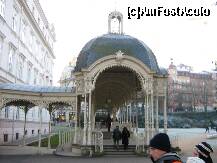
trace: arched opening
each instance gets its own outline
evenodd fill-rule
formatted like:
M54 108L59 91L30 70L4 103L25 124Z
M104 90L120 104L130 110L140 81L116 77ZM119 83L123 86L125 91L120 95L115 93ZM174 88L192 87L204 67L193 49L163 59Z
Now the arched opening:
M93 99L92 99L94 106L95 117L95 121L96 127L104 128L108 125L106 124L108 114L110 114L113 122L112 123L111 130L113 130L116 125L119 125L121 129L128 124L125 123L129 123L129 129L131 124L131 127L133 123L132 115L136 115L132 111L128 106L137 102L138 96L142 91L141 81L139 80L138 75L134 70L128 67L119 66L115 66L110 68L105 69L98 77L95 84L95 89L93 92ZM123 115L120 114L125 114L126 112L125 119L121 119Z
M5 118L10 118L8 115L10 114L8 113L12 111L12 117L11 126L12 126L11 130L11 135L6 134L6 137L11 137L12 144L16 139L16 141L20 139L20 135L23 135L23 143L25 146L25 139L28 133L27 126L26 128L27 122L27 115L30 109L34 108L36 105L33 103L29 101L21 99L16 99L18 100L13 100L5 103L4 106L6 106L0 109L2 109L1 112L4 108L5 116ZM22 119L24 120L23 127L23 132L24 133L15 131L15 124L18 125L22 125L19 120ZM4 140L5 143L10 142ZM4 125L3 123L2 125ZM5 138L5 135L4 136Z
M141 85L136 73L136 72L131 69L126 67L116 66L115 67L109 68L103 71L98 77L96 81L96 84L94 92L93 91L94 97L95 109L106 109L110 112L112 108L121 106L125 103L130 101L135 96L137 91L141 91Z

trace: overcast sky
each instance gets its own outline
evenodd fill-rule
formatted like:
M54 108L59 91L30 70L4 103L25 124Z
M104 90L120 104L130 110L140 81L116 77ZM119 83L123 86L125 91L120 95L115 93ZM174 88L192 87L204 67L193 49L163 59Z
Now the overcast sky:
M164 0L160 1L148 0L76 0L40 0L40 2L49 22L54 24L56 32L56 41L54 50L56 56L54 70L54 85L58 85L57 83L65 66L72 60L72 58L77 56L84 45L92 38L99 36L108 32L108 27L107 25L109 13L115 10L120 11L124 16L124 21L123 29L125 34L135 37L143 41L148 46L149 46L156 56L159 66L162 67L167 68L170 63L170 58L173 58L175 64L183 63L193 67L194 71L210 70L214 68L212 61L217 60L217 5L215 0ZM210 9L211 15L207 17L167 17L163 16L157 17L142 17L139 20L134 18L128 20L128 7L133 8L141 7L154 8L160 7L169 8L185 7L190 8L199 8L201 7Z

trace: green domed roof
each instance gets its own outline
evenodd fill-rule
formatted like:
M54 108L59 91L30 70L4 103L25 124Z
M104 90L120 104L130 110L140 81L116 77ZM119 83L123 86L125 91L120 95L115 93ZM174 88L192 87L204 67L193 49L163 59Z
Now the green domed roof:
M82 68L87 68L92 64L99 59L109 55L113 55L120 50L125 54L123 55L128 55L134 57L142 62L153 71L157 73L157 74L161 74L157 61L154 54L153 53L143 42L135 38L128 35L119 34L115 34L111 33L113 34L106 34L91 40L84 46L79 55L77 59L75 70L75 72L79 72Z

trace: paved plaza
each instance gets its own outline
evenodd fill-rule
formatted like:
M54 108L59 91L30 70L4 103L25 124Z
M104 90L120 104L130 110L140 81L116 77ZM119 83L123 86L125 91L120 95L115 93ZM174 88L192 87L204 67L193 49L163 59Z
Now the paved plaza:
M62 157L53 155L53 150L49 150L46 148L41 148L40 152L39 152L37 147L33 147L25 146L26 147L18 146L0 146L0 163L49 163L47 162L57 163L61 162L62 163L74 162L79 163L83 163L88 161L90 163L98 163L96 162L105 163L121 163L119 162L131 163L136 161L138 163L148 163L152 162L149 159L149 158L133 156L128 157L126 156L106 156L94 158L88 158L90 157L85 158L67 157ZM217 162L217 139L206 139L206 134L204 133L205 129L169 129L168 134L171 136L169 137L176 136L178 137L178 144L182 150L181 156L185 161L188 156L191 156L191 154L193 146L201 141L206 141L211 144L214 150L214 152L212 156L214 162ZM213 132L214 134L214 131L210 131Z
M27 155L29 156L11 156L13 157L5 156L0 156L0 162L5 163L50 163L48 162L57 163L73 163L71 162L80 163L86 163L84 162L93 163L121 163L119 162L131 163L136 161L138 163L148 163L151 161L147 158L141 157L107 157L89 158L78 158L64 157L60 157L52 155L35 156L31 156Z

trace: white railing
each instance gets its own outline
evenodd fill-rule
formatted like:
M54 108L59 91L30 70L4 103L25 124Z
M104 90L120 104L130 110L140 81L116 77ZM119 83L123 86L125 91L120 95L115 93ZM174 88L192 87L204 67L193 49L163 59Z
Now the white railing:
M59 131L59 146L62 146L69 143L73 143L74 131L75 130L72 130L68 131Z
M103 135L102 131L93 131L92 134L92 143L94 146L95 153L96 152L101 152L99 153L103 152Z
M139 151L143 151L144 153L145 148L144 147L145 141L146 143L146 138L144 133L134 133L134 135L136 143L136 150Z
M179 147L179 136L177 135L173 135L175 136L170 136L171 146L174 147Z

